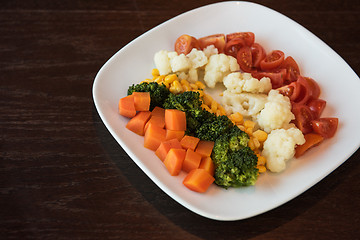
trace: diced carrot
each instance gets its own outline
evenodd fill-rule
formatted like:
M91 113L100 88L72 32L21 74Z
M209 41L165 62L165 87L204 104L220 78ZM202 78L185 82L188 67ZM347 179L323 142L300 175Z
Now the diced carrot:
M182 166L182 170L183 170L186 172L190 172L190 171L199 167L201 160L201 155L190 149L187 149L184 161Z
M215 168L215 166L211 158L212 157L203 157L199 166L199 168L204 169L208 172L209 172L211 176L214 176Z
M165 141L166 131L165 129L161 128L155 124L149 124L149 125L145 132L144 143L144 147L145 147L154 151L156 151L159 146L160 146L161 142Z
M183 148L188 149L190 149L195 150L200 140L199 138L187 135L185 135L181 140L180 142Z
M155 106L155 107L152 111L152 116L160 116L165 117L165 109L157 106Z
M166 127L165 126L165 121L164 117L163 117L156 115L152 115L149 120L146 126L145 127L146 130L148 124L153 123L157 125L162 128Z
M164 161L166 157L166 156L171 148L182 149L180 142L176 139L172 139L172 140L161 142L160 146L158 148L155 152L155 153L159 158L162 161Z
M165 123L166 129L172 130L185 131L186 129L186 116L185 112L175 109L165 109Z
M202 193L207 191L207 190L214 181L214 177L209 174L206 170L202 169L195 169L191 171L190 171L187 175L183 181L183 184L188 188L193 191L199 192Z
M130 95L125 97L124 97L119 100L118 108L119 110L119 114L126 117L131 118L135 116L136 115L136 111L134 101L134 96Z
M306 142L302 145L298 145L295 149L295 157L297 158L301 156L309 149L321 143L324 139L321 135L313 133L309 133L304 135L305 141Z
M140 111L142 112L138 112L134 117L129 120L126 126L129 130L139 135L143 136L144 134L144 129L145 125L148 121L151 115L151 112L149 111Z
M206 156L210 156L212 152L214 146L214 142L212 141L210 141L200 140L197 146L195 151L200 154L204 157Z
M175 176L179 174L182 168L182 166L186 153L187 152L183 149L181 149L171 148L166 156L165 161L164 159L164 164L169 172L172 176Z
M178 139L180 142L181 140L184 136L185 135L185 131L169 130L167 128L166 133L166 140L174 139Z
M149 111L150 107L150 100L151 102L150 93L148 92L133 92L132 94L134 97L134 102L136 111Z

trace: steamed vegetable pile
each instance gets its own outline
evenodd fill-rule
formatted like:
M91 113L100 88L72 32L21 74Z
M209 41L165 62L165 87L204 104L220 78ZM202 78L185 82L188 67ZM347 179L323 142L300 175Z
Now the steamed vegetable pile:
M259 175L267 170L274 172L282 172L286 167L286 162L294 157L299 157L311 148L318 145L325 139L335 135L339 119L320 117L327 102L319 98L321 89L313 79L302 76L294 59L290 56L286 57L282 51L276 50L266 54L264 48L254 41L256 36L250 31L225 35L219 34L197 39L188 35L179 36L175 44L175 51L160 50L154 55L155 68L152 72L152 79L148 79L128 87L128 95L119 100L119 113L130 119L126 126L130 130L139 135L144 136L144 147L153 150L171 175L176 176L183 172L187 173L182 183L192 191L205 192L212 183L224 188L254 185ZM206 92L206 88L214 88L219 84L223 84L226 90L221 94L222 104L218 103Z

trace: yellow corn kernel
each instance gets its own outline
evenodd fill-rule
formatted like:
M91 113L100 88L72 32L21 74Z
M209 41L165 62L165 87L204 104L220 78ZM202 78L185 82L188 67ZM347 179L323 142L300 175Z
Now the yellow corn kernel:
M164 77L164 75L161 75L153 78L154 82L161 83L163 81Z
M258 155L258 160L257 165L265 165L266 163L266 158L264 156Z
M238 124L237 126L240 130L245 131L245 127L242 125Z
M169 89L171 93L177 94L182 92L183 90L181 85L179 81L177 80L175 80L171 85Z
M205 89L206 87L202 82L198 81L195 82L195 83L198 87L200 89Z
M252 136L254 144L256 149L258 149L260 147L260 143L258 139L253 137Z
M170 74L164 77L164 82L169 83L169 84L176 80L178 80L178 78L176 74Z
M153 71L151 73L153 77L156 77L160 75L159 70L155 68L151 70Z
M190 86L186 85L181 85L183 89L183 91L191 91L192 90Z
M189 87L190 87L190 83L185 79L183 79L180 81L181 85L185 86L185 85Z
M253 128L249 127L251 128L244 126L245 128L245 132L250 136L252 136L253 130Z
M218 108L221 112L221 115L226 115L226 111L222 105L218 104Z
M169 89L170 88L170 84L165 82L162 82L166 87L167 88Z
M249 147L253 150L257 149L256 148L252 138L250 138L248 143L248 147Z
M253 136L259 140L259 142L264 142L267 138L268 134L264 131L259 129L260 130L255 130L257 131L253 132Z
M204 104L202 104L201 107L207 111L210 112L212 112L210 108L208 108L210 107Z
M266 167L264 166L257 166L257 167L259 171L259 173L263 173L266 172Z
M239 112L235 112L237 113L234 113L230 115L230 119L234 121L236 124L240 124L243 123L243 117Z
M216 101L212 101L210 107L213 112L216 113L217 109L217 105L218 105Z
M196 84L192 83L190 83L191 89L194 90L198 90L198 86Z
M247 128L252 128L252 130L255 126L255 122L254 122L250 120L245 120L244 122L244 126Z
M212 101L213 103L213 98L208 94L205 93L203 97L204 102L207 106L211 106Z

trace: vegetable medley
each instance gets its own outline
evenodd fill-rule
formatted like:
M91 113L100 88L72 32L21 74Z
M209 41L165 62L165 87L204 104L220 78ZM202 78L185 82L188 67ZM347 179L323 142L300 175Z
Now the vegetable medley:
M127 96L121 98L119 102L119 113L129 119L126 128L135 133L144 137L144 147L151 149L171 175L176 176L182 171L187 173L183 181L185 186L194 191L205 192L212 183L224 188L254 185L260 174L267 171L280 172L286 168L286 161L294 157L299 157L311 148L321 143L324 139L333 137L337 129L339 119L332 117L322 117L322 113L326 105L326 101L320 98L320 88L314 79L302 75L295 60L280 50L276 50L266 53L264 48L255 41L255 34L251 32L239 32L228 34L219 34L198 38L184 34L176 40L173 51L161 50L154 54L155 67L152 71L152 77L129 87ZM225 90L221 95L221 103L217 102L207 93L206 88L214 88L223 83Z

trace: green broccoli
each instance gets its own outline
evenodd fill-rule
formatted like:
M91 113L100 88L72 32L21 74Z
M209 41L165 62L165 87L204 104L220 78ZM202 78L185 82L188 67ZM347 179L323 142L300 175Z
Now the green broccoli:
M225 115L221 115L219 116L215 116L212 118L205 119L205 122L202 124L196 129L195 136L203 140L214 141L220 136L232 128L234 125L230 119L226 116Z
M187 127L186 134L194 136L196 135L196 130L206 121L211 121L216 118L216 115L205 110L201 108L202 103L199 93L194 91L188 91L178 94L174 94L170 93L168 98L165 101L163 105L165 109L177 109L186 112Z
M247 146L249 139L248 135L235 126L228 131L216 139L213 151L211 157L215 165L215 183L220 186L225 188L232 187L236 187L254 185L258 177L257 160L256 154Z
M168 97L170 93L170 91L168 90L164 84L159 84L155 82L149 82L151 83L144 82L139 84L134 84L128 88L127 94L130 95L134 92L150 92L151 101L150 104L150 110L154 110L155 106L163 107L163 104Z

